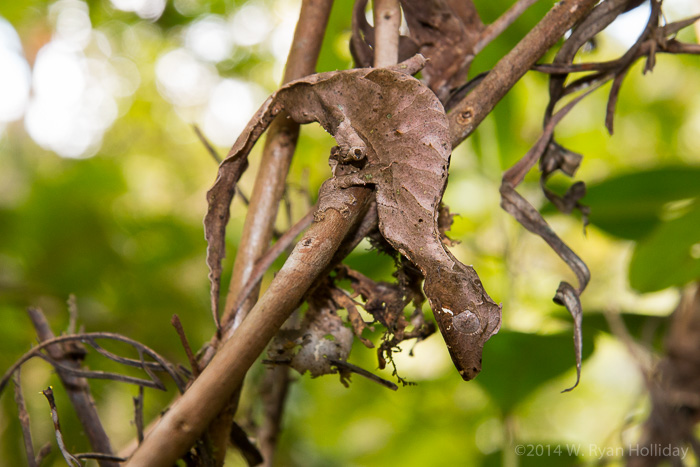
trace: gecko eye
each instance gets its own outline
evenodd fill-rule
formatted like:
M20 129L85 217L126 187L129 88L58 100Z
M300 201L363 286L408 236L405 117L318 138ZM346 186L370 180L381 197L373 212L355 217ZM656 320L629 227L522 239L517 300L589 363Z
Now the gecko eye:
M452 320L455 330L461 333L468 334L473 334L481 330L481 324L479 319L474 313L469 310L465 310L465 311L454 316Z
M364 151L362 148L358 147L353 147L349 152L352 158L359 161L363 159L364 157Z

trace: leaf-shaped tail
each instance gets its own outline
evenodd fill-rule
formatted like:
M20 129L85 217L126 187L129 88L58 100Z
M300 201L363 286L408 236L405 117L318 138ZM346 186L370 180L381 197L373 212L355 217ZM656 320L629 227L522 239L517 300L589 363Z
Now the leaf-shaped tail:
M224 161L220 164L216 181L207 193L208 210L204 220L205 237L207 242L207 264L209 271L211 307L217 330L220 330L219 313L219 302L220 280L222 269L221 263L225 255L225 233L230 214L230 205L234 195L237 183L248 164L248 156L253 146L270 124L279 110L272 105L274 97L270 96L255 114L232 147Z

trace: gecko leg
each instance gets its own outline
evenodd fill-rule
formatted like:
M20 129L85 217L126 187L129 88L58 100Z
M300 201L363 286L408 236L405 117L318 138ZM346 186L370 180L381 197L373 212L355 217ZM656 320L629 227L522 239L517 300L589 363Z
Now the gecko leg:
M368 165L358 171L337 175L330 180L336 188L343 189L355 186L362 186L378 184L380 181L382 174L382 168L370 165Z
M317 211L316 218L320 218L327 209L334 209L343 214L348 211L348 206L354 205L356 200L346 188L357 186L365 186L377 183L377 174L381 173L373 167L367 167L358 170L350 165L338 165L337 175L325 181L322 186L319 193L319 208ZM354 172L348 172L345 170L354 170Z

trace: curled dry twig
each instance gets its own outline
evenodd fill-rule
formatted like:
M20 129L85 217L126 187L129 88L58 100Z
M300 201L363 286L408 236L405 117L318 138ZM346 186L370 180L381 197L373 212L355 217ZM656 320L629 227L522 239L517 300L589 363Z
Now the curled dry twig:
M574 106L594 89L579 96L564 107L547 122L543 133L535 144L522 159L504 173L500 191L502 199L501 204L502 208L512 215L522 226L544 239L550 246L567 264L574 272L578 278L579 286L577 290L565 282L561 283L555 299L556 303L564 304L572 315L575 323L574 334L577 375L576 384L565 391L573 389L579 383L582 356L581 319L582 310L578 296L585 288L590 278L590 272L585 264L552 230L538 211L514 189L522 182L527 173L543 155L551 139L555 127Z

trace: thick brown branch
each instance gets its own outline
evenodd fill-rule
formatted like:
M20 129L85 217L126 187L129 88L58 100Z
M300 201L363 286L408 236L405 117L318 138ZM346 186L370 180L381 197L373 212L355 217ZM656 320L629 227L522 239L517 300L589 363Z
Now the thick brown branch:
M294 309L298 306L307 291L317 279L327 273L327 269L334 260L337 250L348 234L364 215L372 195L371 189L354 187L347 190L356 198L356 204L344 215L332 209L325 212L323 220L312 225L296 247L263 296L232 336L221 347L219 351L186 393L172 406L134 454L128 465L137 466L170 466L192 446L213 419L226 405L241 383L247 371Z
M561 36L586 14L596 4L598 0L573 0L558 2L548 13L509 53L500 60L489 74L459 103L449 115L452 148L456 147L474 131L500 100Z
M310 226L313 220L316 206L286 232L280 237L278 241L265 252L256 263L250 274L250 278L239 294L233 307L234 312L240 308L254 290L259 287L262 278L264 274L278 257L293 243L294 239ZM233 329L224 329L224 336L229 337Z
M270 243L280 201L283 195L285 182L294 152L299 131L299 125L286 117L286 113L282 113L273 123L269 130L245 221L230 283L222 320L224 327L229 321L234 320L234 328L240 324L257 299L257 292L253 293L238 311L234 309L236 299L250 277L256 262L265 251ZM332 4L332 0L303 0L302 5L282 84L314 73Z
M275 120L269 129L243 229L237 253L221 322L223 328L229 327L231 331L236 330L258 299L259 286L255 286L244 301L237 300L254 272L256 262L267 249L272 238L279 205L284 195L285 183L299 134L299 125L282 112ZM303 0L283 79L283 84L314 73L332 5L332 0ZM230 428L237 405L238 395L234 395L231 405L209 431L209 437L217 455L216 464L222 465L229 440ZM219 346L215 341L213 348Z

